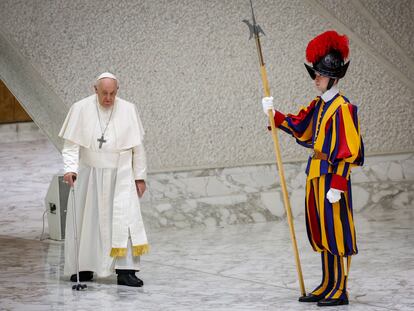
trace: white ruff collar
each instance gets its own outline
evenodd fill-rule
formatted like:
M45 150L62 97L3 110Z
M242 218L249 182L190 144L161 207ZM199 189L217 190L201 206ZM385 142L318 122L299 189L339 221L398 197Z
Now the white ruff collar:
M332 88L328 90L324 93L323 93L321 97L322 99L325 103L329 101L336 95L339 93L339 90L337 86L332 86Z

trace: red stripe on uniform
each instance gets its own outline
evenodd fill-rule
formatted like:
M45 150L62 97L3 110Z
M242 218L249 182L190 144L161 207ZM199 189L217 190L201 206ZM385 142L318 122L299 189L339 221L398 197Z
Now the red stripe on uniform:
M325 128L325 136L328 132L329 130L330 132L331 128L332 118L330 118L327 122Z
M299 125L309 114L309 113L315 105L316 104L316 100L313 100L309 106L305 109L303 109L298 113L300 114L296 115L288 114L288 116L293 124L295 125Z
M350 104L348 106L351 116L353 117L354 113L353 112L353 106L354 105Z
M346 139L345 128L344 122L341 109L339 109L339 126L340 130L339 137L339 141L337 141L338 148L338 152L336 158L339 159L344 159L349 157L352 155L348 147Z
M347 191L348 190L347 183L348 182L347 179L339 175L335 174L332 175L331 183L330 187L336 189L343 191Z
M286 117L284 114L278 111L275 111L274 122L275 120L275 126L278 127L282 124Z
M309 190L310 191L309 196L308 206L309 216L309 221L311 228L312 239L315 243L315 244L319 246L322 245L321 240L321 235L319 227L319 225L315 203L314 189L312 185Z

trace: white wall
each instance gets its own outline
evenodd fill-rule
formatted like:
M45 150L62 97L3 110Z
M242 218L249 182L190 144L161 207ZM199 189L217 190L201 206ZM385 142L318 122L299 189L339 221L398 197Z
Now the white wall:
M260 105L261 89L254 41L248 41L248 29L240 20L250 17L249 2L243 0L131 1L1 0L0 5L0 76L37 123L56 145L60 146L57 133L69 106L92 92L92 83L98 73L108 70L113 72L120 78L120 96L137 104L147 133L146 144L151 172L191 168L239 166L274 161L272 142L266 131L266 120ZM414 42L413 35L414 2L409 0L327 1L274 1L254 0L258 21L266 33L263 44L272 92L279 109L285 112L293 112L317 95L303 65L307 42L320 32L333 28L350 36L351 52L351 64L347 75L341 84L346 95L358 106L367 152L371 154L406 151L413 151ZM281 140L284 160L305 159L306 153L284 134Z

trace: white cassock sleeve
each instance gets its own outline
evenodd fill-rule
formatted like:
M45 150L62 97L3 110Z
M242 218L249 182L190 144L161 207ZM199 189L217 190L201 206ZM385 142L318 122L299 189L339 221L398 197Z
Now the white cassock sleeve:
M137 180L145 180L147 177L147 172L146 159L145 150L143 144L141 143L133 148L133 163L134 179Z
M78 173L79 157L79 152L80 146L77 144L65 139L64 141L64 145L62 150L62 154L64 166L64 172L65 174L69 172L71 172Z

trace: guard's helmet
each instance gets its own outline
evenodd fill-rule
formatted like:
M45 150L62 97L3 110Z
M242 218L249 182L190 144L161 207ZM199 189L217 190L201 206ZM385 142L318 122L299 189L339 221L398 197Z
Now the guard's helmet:
M348 58L349 52L349 43L347 35L339 35L336 31L330 30L319 35L309 42L306 51L306 60L312 64L312 67L305 63L305 66L312 79L315 79L315 71L321 75L334 79L339 79L344 77L350 62L344 63L344 61Z

